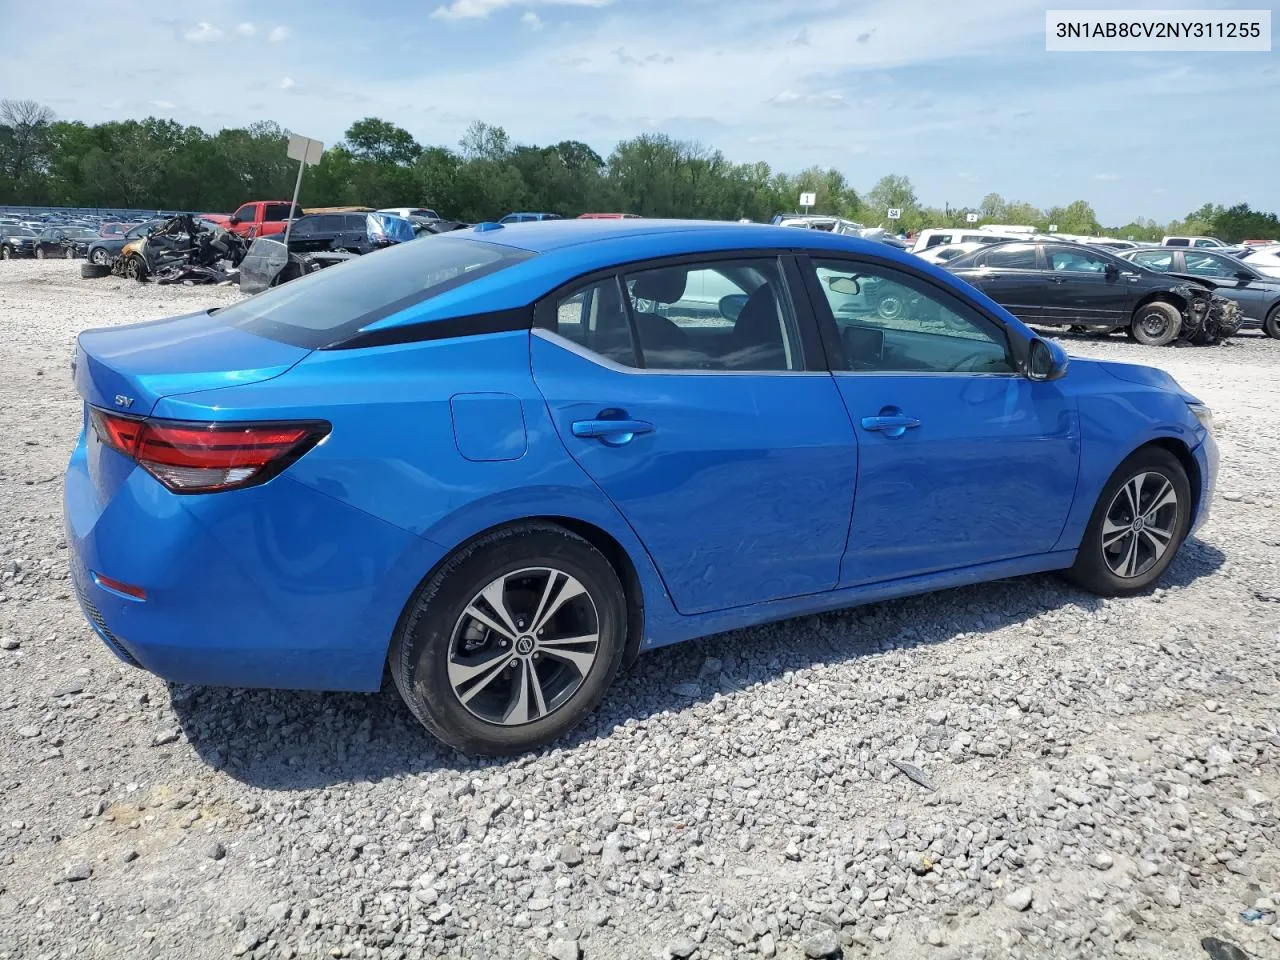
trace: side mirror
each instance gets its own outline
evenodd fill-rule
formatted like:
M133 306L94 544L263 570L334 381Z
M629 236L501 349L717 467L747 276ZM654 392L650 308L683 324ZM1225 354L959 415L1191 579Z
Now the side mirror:
M1120 272L1117 266L1109 262L1105 264L1104 272L1108 279L1114 279L1118 277Z
M1048 381L1058 379L1065 375L1068 364L1068 357L1063 347L1036 337L1029 346L1026 375L1029 379L1035 381Z
M1236 271L1235 276L1238 280L1245 281L1249 281L1253 279L1253 275L1251 273L1244 271Z
M737 319L747 302L748 298L747 294L730 294L721 298L718 303L718 309L721 316L725 319L736 323Z
M229 218L229 224L234 226L239 224L243 221L237 216L233 216Z
M855 296L861 294L861 287L859 282L856 278L844 276L831 276L827 278L827 284L832 291L839 294L849 296Z

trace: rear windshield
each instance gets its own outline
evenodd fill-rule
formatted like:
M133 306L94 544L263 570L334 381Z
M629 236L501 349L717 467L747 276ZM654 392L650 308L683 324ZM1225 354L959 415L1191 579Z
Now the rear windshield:
M371 323L441 293L531 257L528 251L446 236L428 236L375 252L288 282L215 312L221 321L262 336L312 349L336 344Z

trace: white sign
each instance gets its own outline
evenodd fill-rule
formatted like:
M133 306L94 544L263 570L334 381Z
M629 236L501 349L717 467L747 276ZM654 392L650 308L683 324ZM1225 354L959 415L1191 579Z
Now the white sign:
M975 223L979 221L980 217L979 213L967 213L966 216L966 222L971 223Z
M799 199L799 205L803 207L811 207L816 205L816 192L801 192Z
M1058 232L1058 224L1050 224L1048 227L1048 231L1051 233Z
M320 161L324 146L322 142L292 133L289 140L287 154L289 159L300 161L307 165L317 165Z
M888 219L893 220L901 219L901 208L888 208L887 215Z

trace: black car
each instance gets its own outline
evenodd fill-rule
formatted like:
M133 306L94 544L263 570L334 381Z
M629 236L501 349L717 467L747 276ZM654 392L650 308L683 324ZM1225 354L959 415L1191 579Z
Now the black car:
M304 216L295 221L290 232L288 244L290 253L311 253L325 251L341 251L362 255L414 237L406 231L410 225L404 218L379 212L367 213L361 212L316 214Z
M1224 311L1207 286L1158 273L1093 246L1067 242L1011 241L992 245L945 263L944 267L981 290L1027 324L1091 328L1108 332L1124 329L1136 341L1149 345L1166 345L1177 339L1206 343L1235 331L1224 321L1225 329L1219 330L1216 322Z
M72 259L85 256L91 243L98 238L96 232L89 227L59 225L45 228L36 237L34 245L34 254L37 259L58 258Z
M36 233L26 226L19 224L5 224L0 226L0 259L28 258L34 255Z
M122 234L105 237L97 236L89 245L87 256L90 262L99 265L108 265L118 256L125 245L133 241L147 237L157 227L167 221L158 219L137 224Z
M1187 277L1211 286L1216 294L1235 301L1243 315L1243 326L1247 328L1262 328L1269 337L1280 338L1280 278L1265 275L1233 256L1205 249L1166 248L1132 250L1121 256L1150 270Z

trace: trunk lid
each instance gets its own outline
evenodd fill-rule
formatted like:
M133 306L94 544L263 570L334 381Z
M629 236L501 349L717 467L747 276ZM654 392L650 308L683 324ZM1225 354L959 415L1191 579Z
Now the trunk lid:
M306 348L267 339L221 323L216 315L202 312L152 322L83 331L77 339L74 366L75 387L88 404L135 416L148 416L162 397L258 382L283 374L311 351Z

